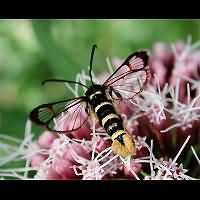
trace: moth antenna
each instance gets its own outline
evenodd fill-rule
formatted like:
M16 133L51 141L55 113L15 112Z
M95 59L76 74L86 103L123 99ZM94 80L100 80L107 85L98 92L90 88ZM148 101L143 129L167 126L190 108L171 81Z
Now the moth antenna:
M52 82L61 83L59 82L65 83L78 84L88 89L88 87L80 82L67 80L57 79L48 79L43 81L42 80L41 85L45 85L47 83Z
M95 43L92 47L92 50L90 59L90 63L89 74L92 85L94 85L93 79L92 76L92 68L94 53L96 47L97 49L97 45Z

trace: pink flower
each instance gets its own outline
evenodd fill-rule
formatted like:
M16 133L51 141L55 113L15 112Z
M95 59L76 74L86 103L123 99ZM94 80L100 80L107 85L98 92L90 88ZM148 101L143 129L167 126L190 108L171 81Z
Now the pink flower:
M74 171L74 166L75 166L79 164L74 157L74 152L79 156L84 159L89 159L90 155L88 151L81 145L77 143L72 143L72 144L69 142L67 137L63 135L63 137L55 139L51 146L49 150L49 155L47 160L43 161L43 163L40 162L40 168L38 172L38 176L41 178L48 179L74 179L78 178ZM37 155L33 157L32 162L37 158ZM50 137L46 134L47 139Z
M31 136L25 136L24 140L20 146L19 151L20 158L26 159L36 171L34 179L63 180L70 180L74 179L89 180L125 179L138 180L142 179L147 180L191 180L200 176L197 170L199 167L200 123L200 52L197 48L200 43L192 44L189 39L187 43L179 41L172 45L159 42L153 46L149 61L151 76L144 90L132 100L119 102L115 103L115 107L120 114L123 120L124 126L133 138L135 142L136 153L133 157L122 158L112 152L111 147L112 142L110 138L97 121L88 120L86 124L76 131L65 134L52 133L48 131L43 132L36 142L31 141ZM70 116L63 113L56 121L55 127L61 130L74 126L70 120ZM77 75L76 80L80 81L85 84L90 78L84 71ZM122 63L122 59L115 58L112 61L113 69L108 61L110 73ZM93 78L101 84L109 74L105 72ZM78 88L69 88L76 97L78 94ZM82 112L79 121L85 118L86 113ZM0 163L6 163L7 157L0 159ZM191 148L195 159L190 158ZM76 108L70 109L70 113L73 114ZM14 153L14 158L19 159ZM21 176L14 174L18 177L22 177Z
M158 171L151 174L151 179L157 178L178 179L185 176L185 171L182 165L174 167L173 175L166 176L164 168L170 166L170 162L162 160L158 161L155 157L161 157L162 154L167 158L172 157L181 147L188 136L191 136L188 145L195 144L199 144L197 139L199 135L197 131L199 127L200 110L198 108L198 98L188 93L191 88L187 86L187 81L184 79L177 81L181 76L188 77L193 80L194 75L197 71L200 60L197 51L192 51L193 46L182 42L178 42L173 46L162 43L157 43L153 48L149 63L152 76L145 90L132 101L122 102L117 102L116 107L123 119L125 127L134 138L137 151L135 156L130 161L128 165L114 157L109 151L111 141L106 133L101 133L102 130L98 123L95 124L96 130L94 136L93 124L91 121L77 131L68 134L69 139L64 148L59 148L64 144L59 138L53 137L47 134L43 135L44 141L40 138L38 142L42 148L49 148L52 153L55 146L57 150L53 154L55 157L50 165L48 179L54 178L61 179L108 179L112 177L139 179L138 174L140 174L142 169L151 172L148 163L153 161L142 160L145 156L148 160L150 155L154 156L154 161L159 163L163 166ZM57 120L59 126L71 126L69 121L63 117ZM112 60L115 69L122 63L121 59L116 58ZM105 74L95 78L95 80L105 80ZM152 139L154 142L154 153L149 144ZM104 154L100 155L103 151L107 151L104 161ZM81 80L89 78L84 74ZM44 162L42 157L38 158L39 162ZM52 141L58 140L54 145ZM60 119L63 123L59 123ZM155 165L159 168L159 164Z

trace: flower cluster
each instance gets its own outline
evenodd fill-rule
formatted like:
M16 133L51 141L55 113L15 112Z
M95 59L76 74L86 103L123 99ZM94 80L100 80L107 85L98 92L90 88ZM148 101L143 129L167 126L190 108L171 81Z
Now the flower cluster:
M91 120L87 124L76 131L68 134L56 134L45 130L36 141L32 141L33 135L30 122L27 123L24 140L20 141L13 138L0 135L1 138L5 137L10 144L0 143L0 149L8 149L0 159L0 166L3 166L9 162L15 160L26 160L25 168L9 169L0 169L0 175L2 178L9 177L13 177L21 179L59 179L63 180L74 179L91 180L114 179L118 180L122 179L145 180L191 180L200 178L200 162L199 158L200 150L200 79L200 49L199 51L200 41L192 45L190 36L187 42L178 42L171 45L162 43L158 43L154 45L150 55L149 65L151 73L151 77L144 90L132 100L126 103L120 102L117 106L122 117L125 126L134 139L136 147L136 155L132 157L123 158L113 153L110 146L112 142L110 138L104 130L95 122ZM110 74L123 61L117 57L110 62L107 58L107 62ZM68 126L71 124L64 114L55 121L56 126ZM85 85L90 79L83 70L75 79ZM73 88L66 82L66 87L77 97L81 88L77 85ZM94 75L94 81L100 83L108 74L105 73L99 76ZM30 170L35 172L33 176L29 176ZM11 141L16 145L10 145Z

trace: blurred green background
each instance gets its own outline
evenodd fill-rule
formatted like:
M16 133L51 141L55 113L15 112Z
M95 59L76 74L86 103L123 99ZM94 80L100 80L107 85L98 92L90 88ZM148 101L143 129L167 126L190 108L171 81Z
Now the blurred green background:
M12 136L23 137L27 115L31 109L37 105L53 100L62 99L68 95L66 91L57 88L57 86L42 87L40 83L42 80L50 78L74 79L77 72L88 68L89 60L92 44L96 43L98 46L95 57L95 69L103 70L106 65L105 60L106 56L117 56L123 58L127 57L130 53L138 49L151 49L154 43L160 41L172 43L178 40L186 40L188 35L191 35L194 42L200 39L200 20L0 20L0 134L7 134ZM34 126L34 130L37 134L42 130Z

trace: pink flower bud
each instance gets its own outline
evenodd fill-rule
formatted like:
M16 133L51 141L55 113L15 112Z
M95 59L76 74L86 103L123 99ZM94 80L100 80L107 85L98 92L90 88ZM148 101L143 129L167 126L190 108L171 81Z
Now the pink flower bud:
M48 169L47 180L59 180L63 178L51 167Z
M76 139L84 139L82 138L89 140L91 137L90 133L91 133L90 129L88 128L89 126L88 124L88 127L84 126L77 130L78 131L71 132L71 135Z
M151 64L152 68L152 69L159 81L160 86L163 87L163 85L164 85L166 81L166 77L167 69L165 65L159 60L154 60L154 62L153 60ZM155 79L152 79L153 83L154 84L156 85Z
M68 149L64 150L63 157L64 160L68 160L74 163L76 163L76 162L73 157L72 155L74 150L76 153L77 154L82 157L88 159L90 159L91 155L90 157L89 151L88 151L84 148L82 148L84 147L80 145L82 144L72 143L71 146L71 148L66 148Z
M120 113L124 114L128 117L130 117L133 112L133 107L134 107L131 103L127 101L128 102L122 102L124 101L118 103L120 104L117 104L117 109L118 109Z
M44 131L41 136L40 136L38 140L38 144L43 148L47 148L46 149L50 148L52 143L53 143L54 139L56 139L56 135L52 133L49 131Z
M148 156L149 154L149 152L147 148L146 147L142 147L139 151L137 148L136 153L135 159L136 158L143 157L144 156Z
M31 160L31 166L34 167L39 167L42 162L46 159L46 156L42 155L38 155L40 154L33 156Z
M111 141L105 140L102 138L101 137L97 143L96 148L96 149L99 153L100 152L107 148L111 145Z
M176 42L175 46L176 52L179 56L185 48L186 46L184 42L180 41Z
M57 158L53 164L52 167L58 175L59 175L64 179L72 179L76 177L76 175L73 169L73 163L67 160L62 160L64 159Z
M172 56L172 53L170 47L163 43L156 43L153 50L154 50L154 56L162 62L166 63L165 64L169 62Z

